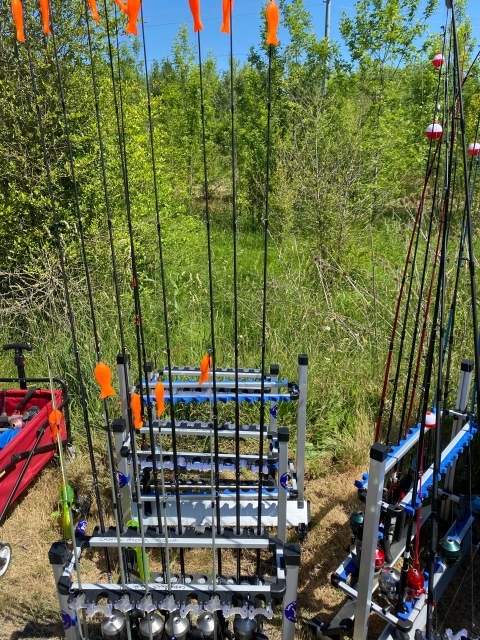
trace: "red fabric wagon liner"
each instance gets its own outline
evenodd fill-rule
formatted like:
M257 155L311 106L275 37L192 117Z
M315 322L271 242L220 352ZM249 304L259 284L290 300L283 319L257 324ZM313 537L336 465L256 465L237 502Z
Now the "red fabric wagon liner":
M33 447L38 436L39 430L47 420L52 409L51 394L49 390L37 390L23 409L22 414L31 407L38 406L40 411L20 432L0 453L0 513L2 512L18 477L26 463L26 458L16 463L14 468L9 467L14 455L28 453ZM51 459L55 455L56 447L33 455L29 465L11 503L13 503ZM26 395L27 390L14 389L7 391L5 411L8 416L12 415L15 408ZM38 445L39 448L54 444L48 425ZM57 407L62 404L62 390L55 390L55 396ZM66 439L67 435L64 420L62 420L61 427L62 440Z

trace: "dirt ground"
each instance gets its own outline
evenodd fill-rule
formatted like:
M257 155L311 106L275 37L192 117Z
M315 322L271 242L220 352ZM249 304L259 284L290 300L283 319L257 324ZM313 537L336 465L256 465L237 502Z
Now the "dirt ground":
M61 638L62 630L52 576L47 554L51 543L59 538L59 529L52 512L55 507L60 481L59 469L53 464L46 468L12 509L10 515L0 533L0 539L10 543L13 549L13 560L7 573L0 581L0 640ZM340 474L333 469L324 478L307 480L307 496L311 502L312 520L308 539L302 546L302 557L299 585L297 640L305 640L312 636L305 624L314 614L327 621L336 613L344 600L341 593L330 585L329 576L345 556L345 550L350 540L349 513L359 507L353 482L363 470ZM472 605L476 606L475 619L480 625L480 552L472 559L469 552L438 608L437 621L444 628L451 626L454 631L471 627ZM84 462L77 459L69 466L69 482L76 485L80 491L88 489L88 474ZM82 559L82 567L86 574L101 577L104 570L103 559L97 553ZM273 640L280 637L280 615L277 619L268 629L268 636ZM372 624L370 638L377 638L381 629ZM106 483L100 487L103 494L108 500L108 487ZM193 559L194 565L203 561L198 557ZM95 513L90 520L95 522Z

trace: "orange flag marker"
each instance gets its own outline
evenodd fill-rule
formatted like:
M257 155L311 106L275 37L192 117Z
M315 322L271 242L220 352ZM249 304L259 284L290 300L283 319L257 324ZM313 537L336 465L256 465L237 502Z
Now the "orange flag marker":
M88 0L93 19L99 24L100 20L95 0Z
M49 0L40 0L40 6L42 18L43 31L45 35L51 35L50 26L50 15Z
M21 42L25 42L25 38L23 18L23 8L20 0L12 0L11 5L12 12L15 24L16 30L16 39Z
M138 16L140 12L141 6L141 0L130 0L126 3L121 0L114 0L119 7L128 17L128 22L125 34L130 34L138 36L137 24L138 20Z
M157 381L155 388L155 394L157 405L157 412L158 418L164 413L165 409L164 399L165 393L165 389L163 384L161 381Z
M96 366L94 371L94 375L96 380L99 385L101 390L100 397L102 400L108 397L111 397L116 395L115 391L111 384L111 380L112 376L111 369L104 362L99 362Z
M141 415L141 401L139 393L133 393L131 397L131 407L133 415L134 421L134 425L135 429L140 429L143 425L143 421Z
M200 8L200 0L189 0L189 4L191 12L193 17L194 23L194 32L196 33L199 31L203 30L203 25L201 21Z
M230 34L230 15L233 8L233 0L223 0L222 6L223 16L223 22L220 31L223 33Z
M57 435L61 430L61 422L63 418L63 415L61 411L57 409L50 411L49 418L49 425L51 432L52 439L56 439Z
M200 370L201 374L199 383L202 384L206 381L207 381L211 363L209 354L207 354L203 356L203 357L200 364Z
M270 0L266 10L266 17L268 29L268 36L266 42L267 45L271 45L278 46L279 44L277 34L279 22L279 9L277 4L274 0Z

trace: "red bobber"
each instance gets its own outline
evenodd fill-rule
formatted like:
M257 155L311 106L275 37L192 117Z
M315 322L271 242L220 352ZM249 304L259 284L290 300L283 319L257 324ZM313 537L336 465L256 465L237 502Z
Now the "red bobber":
M468 154L471 156L478 156L480 152L480 144L479 142L475 142L471 144L470 144L468 148Z
M443 133L443 129L441 125L437 122L435 121L426 128L425 134L429 140L436 140L440 138L441 137Z
M381 548L377 547L375 554L375 564L374 562L375 573L377 573L381 571L385 564L385 554Z
M407 593L410 598L415 599L420 597L424 592L424 587L425 581L423 575L418 568L413 567L409 569L407 577Z
M431 429L435 428L436 424L436 414L430 411L426 411L425 422L425 428L427 429Z
M439 68L444 65L445 59L445 58L442 53L438 52L434 56L432 60L432 63L434 67Z

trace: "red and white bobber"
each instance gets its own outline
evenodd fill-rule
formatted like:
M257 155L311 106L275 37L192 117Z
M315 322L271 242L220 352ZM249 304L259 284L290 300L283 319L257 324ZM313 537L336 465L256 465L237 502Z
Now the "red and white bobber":
M431 429L435 428L436 424L436 414L430 411L426 411L425 422L425 428L427 429Z
M443 129L441 125L436 121L435 121L426 128L425 134L429 140L436 140L440 138L441 137L443 133Z
M437 52L434 56L432 60L432 63L434 67L438 68L442 67L445 61L445 58L441 52Z
M408 570L407 579L407 593L408 597L412 599L416 599L420 597L425 591L424 587L425 583L424 577L421 571L417 567L413 567Z
M480 152L480 144L479 142L475 142L471 144L470 144L468 148L468 154L471 156L478 156Z

